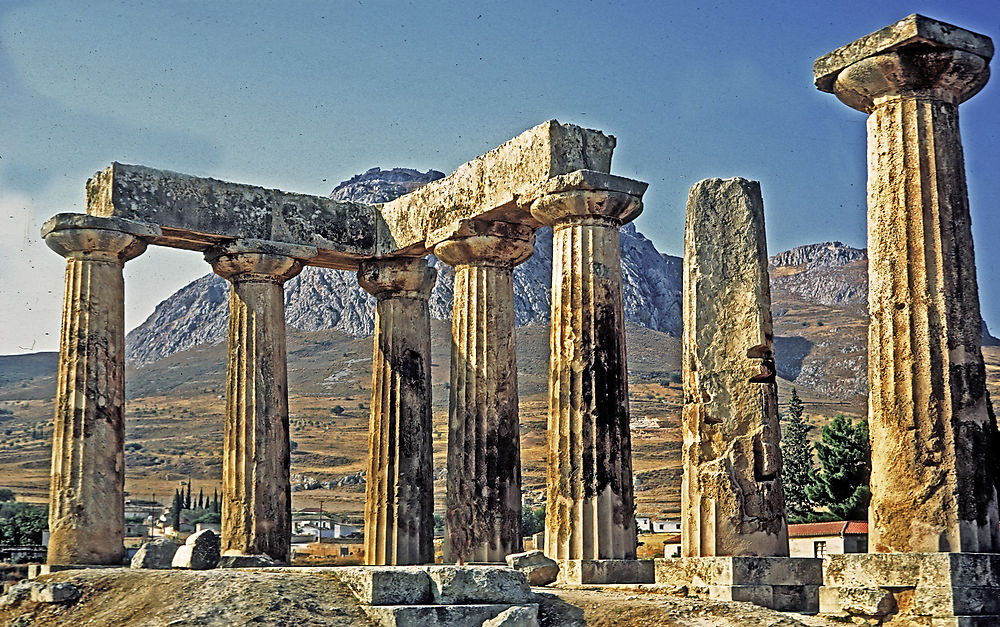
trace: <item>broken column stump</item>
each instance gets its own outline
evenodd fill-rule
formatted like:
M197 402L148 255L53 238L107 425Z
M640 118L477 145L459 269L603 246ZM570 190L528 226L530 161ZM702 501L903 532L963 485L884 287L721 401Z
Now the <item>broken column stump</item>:
M65 289L55 410L49 508L49 539L47 561L49 565L122 565L123 556L124 518L124 401L124 263L146 251L145 239L160 233L157 226L116 218L104 218L74 214L59 214L45 223L41 232L48 246L66 258Z
M821 580L820 559L789 558L787 524L781 480L781 457L763 204L759 183L740 178L703 180L691 188L687 207L683 275L683 424L682 537L681 558L656 559L656 583L687 586L691 593L718 599L741 600L780 610L815 611L818 605L817 590Z
M376 297L376 307L369 444L369 462L366 485L365 526L365 563L369 565L405 565L433 563L433 487L430 319L428 300L437 274L422 257L363 261L357 275L360 286Z
M916 14L819 58L814 65L816 87L835 94L844 104L868 114L869 362L869 425L872 461L868 550L880 555L844 555L828 562L821 597L822 612L927 621L923 624L996 624L1000 619L1000 591L996 561L977 554L1000 552L997 498L998 437L996 424L986 391L977 282L957 106L977 93L988 80L993 47L990 38ZM879 601L856 605L858 597Z

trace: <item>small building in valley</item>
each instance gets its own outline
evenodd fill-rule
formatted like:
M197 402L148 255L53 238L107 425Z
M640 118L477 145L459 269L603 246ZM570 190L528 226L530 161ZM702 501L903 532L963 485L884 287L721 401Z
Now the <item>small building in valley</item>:
M794 524L788 525L789 553L791 557L822 557L832 554L855 553L866 553L868 541L868 523L864 521L833 521L825 522Z

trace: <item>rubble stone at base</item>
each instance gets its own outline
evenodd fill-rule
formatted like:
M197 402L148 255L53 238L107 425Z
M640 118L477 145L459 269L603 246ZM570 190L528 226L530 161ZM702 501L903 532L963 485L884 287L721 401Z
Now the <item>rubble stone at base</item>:
M722 557L661 558L655 560L655 579L657 585L687 588L688 594L715 600L743 601L780 611L815 612L819 609L818 589L823 580L821 559L809 558L730 556Z
M923 624L937 626L971 626L1000 624L1000 554L978 553L897 553L832 555L824 558L823 585L819 590L819 612L827 615L885 621L891 624Z
M170 569L173 558L178 548L177 544L166 538L158 538L151 541L143 543L131 560L131 568L138 569Z
M592 584L640 583L654 583L654 560L617 560L613 559L595 560L576 560L559 560L560 573L559 580L564 583L573 585Z
M559 567L557 562L545 556L541 550L533 550L525 552L507 555L505 559L510 567L524 574L530 586L545 586L555 581L558 577Z

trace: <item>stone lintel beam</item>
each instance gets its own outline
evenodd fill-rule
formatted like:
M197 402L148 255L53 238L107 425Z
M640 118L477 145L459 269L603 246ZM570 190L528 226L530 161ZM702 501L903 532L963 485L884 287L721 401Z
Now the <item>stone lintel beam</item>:
M203 251L233 238L266 240L315 247L319 251L310 264L328 267L355 269L359 259L376 254L378 234L382 220L375 206L185 175L141 166L114 163L87 182L87 213L95 216L123 218L158 224L163 232L151 242L158 245Z
M994 53L992 40L988 37L919 15L914 14L819 58L814 63L815 86L822 91L836 94L839 99L850 107L870 113L876 100L881 96L923 92L933 94L936 98L958 104L979 92L989 78L988 64Z
M430 183L411 193L383 205L381 209L389 239L380 245L380 254L390 254L395 250L420 249L426 239L432 244L448 238L448 234L460 220L476 217L511 222L532 223L532 218L523 205L516 200L516 192L524 186L541 182L578 170L610 171L612 153L616 139L599 131L551 120L526 131L487 153L460 166L449 176Z
M452 333L445 551L445 562L502 562L507 554L521 552L521 480L513 276L513 268L533 254L534 230L530 225L464 220L457 236L436 244L434 255L455 268Z
M66 259L65 289L54 422L49 511L50 537L47 560L49 564L122 564L124 524L124 368L124 298L123 263L146 250L146 242L139 237L155 235L156 228L126 221L104 220L76 214L61 214L46 222L42 230L47 245Z

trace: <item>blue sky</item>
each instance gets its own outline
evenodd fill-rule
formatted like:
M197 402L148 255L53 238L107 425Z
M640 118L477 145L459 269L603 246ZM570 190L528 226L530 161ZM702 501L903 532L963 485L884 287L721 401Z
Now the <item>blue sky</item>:
M665 253L681 253L686 190L701 178L741 176L762 181L770 252L832 239L865 246L865 116L812 87L813 59L915 11L993 37L1000 35L1000 1L779 2L379 2L372 0L264 3L215 1L92 2L4 0L0 5L0 251L0 354L57 349L64 261L37 238L41 222L59 211L83 211L85 179L114 160L307 193L326 194L339 182L373 166L451 169L551 117L617 135L613 172L650 183L638 227ZM1000 287L992 280L1000 268L998 148L1000 144L1000 88L995 80L960 109L984 317L1000 331ZM197 253L156 248L126 265L127 326L140 324L157 302L209 269Z

